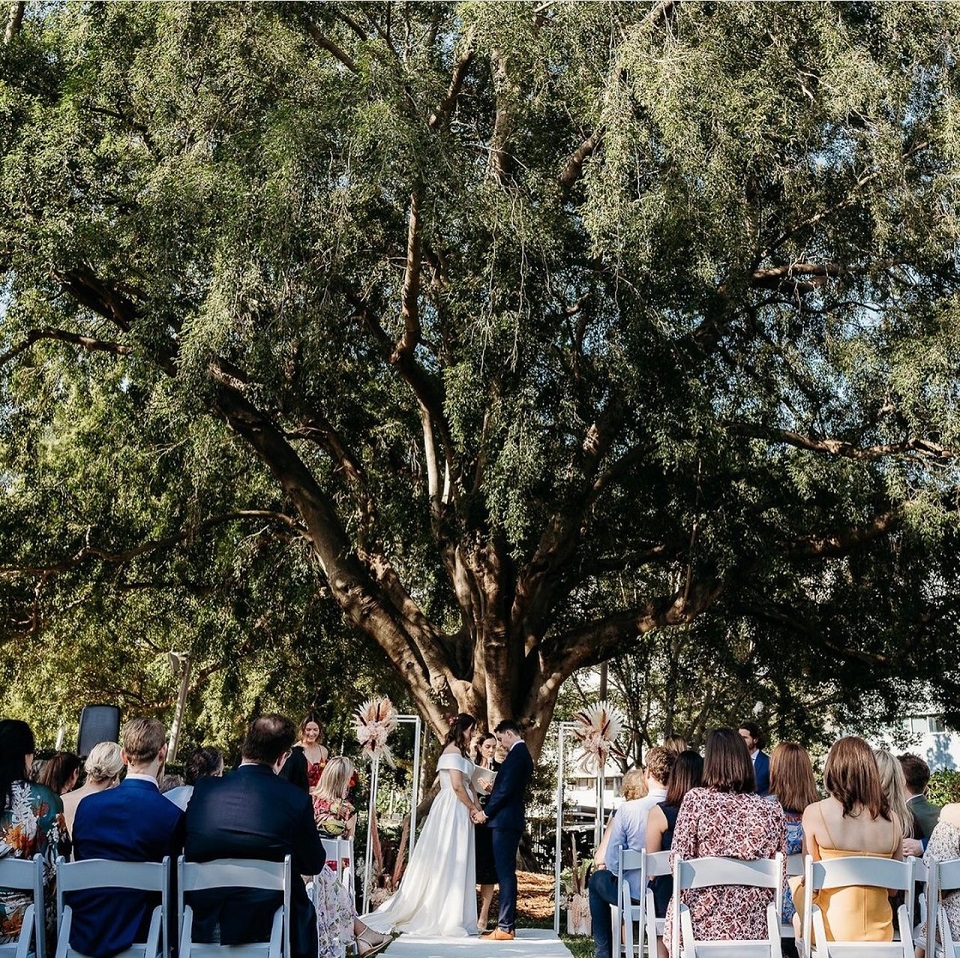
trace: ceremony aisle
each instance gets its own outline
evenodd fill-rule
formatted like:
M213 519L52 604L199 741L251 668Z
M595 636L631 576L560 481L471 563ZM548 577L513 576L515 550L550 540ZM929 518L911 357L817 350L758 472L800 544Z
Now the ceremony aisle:
M572 958L570 951L551 929L519 928L514 941L483 941L477 937L465 938L422 938L403 934L391 943L383 954L393 958Z

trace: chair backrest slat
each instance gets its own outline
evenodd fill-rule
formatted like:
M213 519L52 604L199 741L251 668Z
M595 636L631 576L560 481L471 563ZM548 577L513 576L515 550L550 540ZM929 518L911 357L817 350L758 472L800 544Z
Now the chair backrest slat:
M163 863L153 862L120 862L96 859L65 863L58 869L57 878L58 891L68 892L89 889L104 889L119 888L144 891L161 891L163 887L165 869Z
M938 883L938 888L943 892L948 892L960 889L960 859L953 859L944 861L937 863Z
M236 859L232 860L223 859L204 863L183 862L182 874L182 887L185 892L230 887L265 890L282 891L284 887L284 863Z
M637 850L621 847L619 851L619 858L620 868L623 872L641 869L643 864L644 852Z
M646 857L646 873L648 878L670 875L672 871L670 864L670 851L662 851L654 853L648 853Z
M911 861L904 862L869 856L849 856L825 861L813 862L811 872L813 891L849 886L880 887L900 890L906 892L912 890L913 872Z
M782 859L770 859L748 860L730 858L712 857L679 862L679 889L684 890L716 885L745 885L775 889L779 887L780 881Z

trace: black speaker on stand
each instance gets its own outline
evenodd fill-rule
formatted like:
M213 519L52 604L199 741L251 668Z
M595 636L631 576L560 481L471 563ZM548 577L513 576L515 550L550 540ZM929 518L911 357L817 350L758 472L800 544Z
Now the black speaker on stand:
M109 705L92 705L82 708L78 740L78 755L87 756L94 746L102 742L118 742L120 729L120 711L118 707Z

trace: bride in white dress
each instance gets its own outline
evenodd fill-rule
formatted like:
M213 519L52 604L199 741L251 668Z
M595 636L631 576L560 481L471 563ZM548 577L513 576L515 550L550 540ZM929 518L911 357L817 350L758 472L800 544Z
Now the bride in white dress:
M399 931L422 937L461 937L477 934L478 919L475 876L474 828L470 812L479 809L471 780L475 766L465 753L476 725L474 718L461 713L453 722L437 767L440 783L440 791L431 808L397 892L374 913L364 917L365 924L379 932Z

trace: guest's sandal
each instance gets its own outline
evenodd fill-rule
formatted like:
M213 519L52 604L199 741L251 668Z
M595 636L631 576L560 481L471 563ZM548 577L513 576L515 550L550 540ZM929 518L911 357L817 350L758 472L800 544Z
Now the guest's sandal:
M362 933L356 937L356 951L358 958L370 958L380 952L392 941L392 936L378 933L367 927Z

